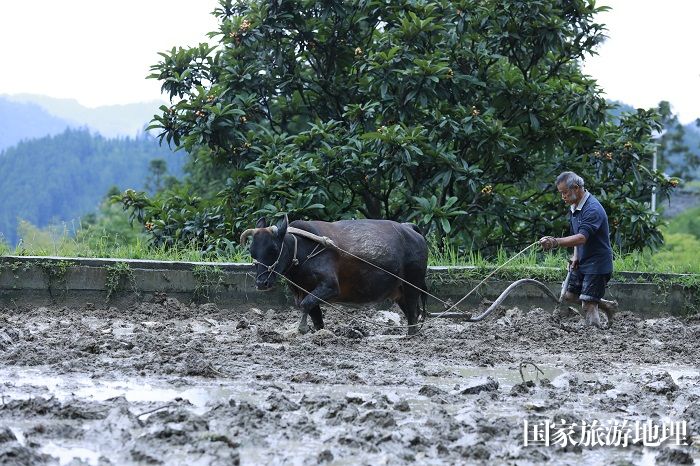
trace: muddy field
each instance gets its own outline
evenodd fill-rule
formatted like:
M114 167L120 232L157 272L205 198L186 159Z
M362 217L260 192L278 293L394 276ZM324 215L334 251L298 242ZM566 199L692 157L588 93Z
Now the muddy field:
M700 318L643 320L622 312L611 330L584 328L574 314L553 317L553 309L502 309L490 321L472 324L445 320L431 322L417 337L405 338L404 321L393 308L327 310L325 330L305 335L296 333L297 311L249 308L221 309L212 304L189 305L162 296L127 311L88 304L82 308L5 309L0 311L0 464L178 464L197 465L262 464L538 464L544 461L555 464L700 464ZM687 435L670 438L660 446L630 428L625 447L601 436L587 437L584 421L591 432L610 433L614 421L629 428L637 421L671 425L670 421L687 421ZM548 437L554 444L556 425L568 425L570 444L533 445L532 426L542 426L553 423ZM599 445L588 446L597 437Z

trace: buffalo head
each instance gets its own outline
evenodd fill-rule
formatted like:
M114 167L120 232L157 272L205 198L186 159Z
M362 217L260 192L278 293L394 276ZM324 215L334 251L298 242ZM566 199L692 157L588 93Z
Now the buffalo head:
M242 244L251 236L250 253L255 265L256 277L256 287L260 290L267 290L273 287L278 274L283 274L288 268L292 258L289 250L283 246L288 224L287 215L277 225L269 226L265 218L260 218L256 224L256 228L245 230L242 234L240 239Z

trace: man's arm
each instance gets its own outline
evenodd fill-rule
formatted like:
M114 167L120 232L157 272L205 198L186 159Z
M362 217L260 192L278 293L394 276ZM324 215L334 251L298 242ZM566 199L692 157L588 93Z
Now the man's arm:
M556 242L559 247L574 247L582 245L586 243L587 239L583 234L579 233L577 234L560 238L555 238Z
M585 244L588 238L583 234L579 233L574 235L559 238L555 238L550 236L546 236L540 239L539 242L542 248L545 250L553 249L559 247L574 247Z

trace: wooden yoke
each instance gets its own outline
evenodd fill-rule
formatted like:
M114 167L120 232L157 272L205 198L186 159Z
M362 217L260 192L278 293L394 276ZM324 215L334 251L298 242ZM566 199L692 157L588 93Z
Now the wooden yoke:
M310 232L293 227L288 227L287 232L288 233L304 237L312 240L326 247L330 247L334 249L338 249L337 245L329 238L325 236L319 236Z

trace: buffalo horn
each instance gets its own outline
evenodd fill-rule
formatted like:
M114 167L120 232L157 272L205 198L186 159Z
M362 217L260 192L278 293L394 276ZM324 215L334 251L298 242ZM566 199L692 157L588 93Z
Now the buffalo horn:
M268 227L264 228L258 228L248 229L243 232L240 237L240 243L244 245L244 243L248 237L254 234L259 231L268 231L273 234L277 234L278 230L278 227L273 225L273 226Z
M243 244L244 244L247 238L254 233L256 229L247 229L241 234L240 239L240 243Z
M273 225L271 227L261 228L249 228L241 234L241 244L245 243L245 239L246 241L250 235L253 235L259 231L268 231L274 235L276 235L278 230L277 231L277 226Z

